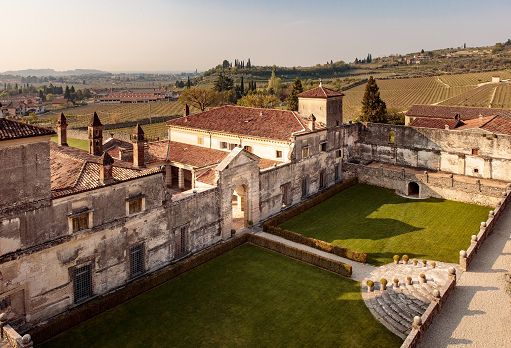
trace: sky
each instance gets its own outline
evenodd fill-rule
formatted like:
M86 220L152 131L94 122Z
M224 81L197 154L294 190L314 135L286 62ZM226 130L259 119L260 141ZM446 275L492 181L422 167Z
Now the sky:
M116 72L121 71L156 72L205 70L227 60L251 58L251 62L256 65L308 66L333 60L353 61L355 57L378 56L448 47L489 45L511 38L511 0L379 0L350 1L338 0L250 0L86 0L0 0L2 16L0 71L34 68L52 68L58 70L88 68Z

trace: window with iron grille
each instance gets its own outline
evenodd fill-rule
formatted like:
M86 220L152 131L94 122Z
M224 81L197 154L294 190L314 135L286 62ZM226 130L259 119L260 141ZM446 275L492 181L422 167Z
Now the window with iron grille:
M276 150L276 158L282 158L282 151L278 150Z
M306 158L309 157L309 148L310 147L306 146L302 148L302 158Z
M230 143L229 146L229 150L232 150L237 147L237 144Z
M335 174L334 172L335 178L334 177L335 181L338 181L340 178L340 174L339 176L340 170L340 169L339 165L336 165L334 171L335 169Z
M320 184L319 182L320 189L325 188L326 186L326 174L325 170L321 170L320 173Z
M89 214L90 213L87 212L77 215L72 218L73 232L75 232L89 228Z
M220 148L223 149L227 149L228 145L228 143L226 142L222 142L224 141L220 142Z
M327 142L324 142L320 143L320 151L325 152L327 151Z
M179 251L180 255L184 255L186 252L186 230L187 230L186 226L184 226L180 228L180 240Z
M308 194L308 178L306 177L305 176L302 180L302 197L306 197Z
M129 200L128 204L129 208L129 212L130 216L132 214L138 213L142 211L142 197L137 197L139 198L134 198Z
M135 277L144 273L145 271L144 248L144 244L139 244L141 245L137 245L130 248L130 277Z
M92 265L88 264L83 266L77 267L74 270L73 285L74 283L74 302L77 303L81 302L91 297L93 293L92 290Z

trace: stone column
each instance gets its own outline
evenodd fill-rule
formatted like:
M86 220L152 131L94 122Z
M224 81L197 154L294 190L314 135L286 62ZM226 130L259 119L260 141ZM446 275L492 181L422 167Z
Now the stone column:
M179 168L178 171L178 185L179 189L184 189L185 187L184 171L183 168Z

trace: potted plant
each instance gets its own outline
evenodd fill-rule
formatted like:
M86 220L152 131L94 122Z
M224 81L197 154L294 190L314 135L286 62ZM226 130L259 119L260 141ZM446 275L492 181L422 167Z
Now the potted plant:
M367 280L366 285L367 283L368 290L369 292L373 292L374 290L374 282L371 280Z
M399 255L394 255L393 258L395 264L398 264L399 263L399 259L400 259Z
M388 281L387 280L386 278L381 278L380 281L381 286L381 290L386 290Z
M405 265L406 264L407 264L409 260L409 256L408 255L404 255L403 254L402 259Z
M406 284L408 285L412 285L412 278L411 276L407 276L406 279Z
M394 278L393 280L394 286L395 288L399 288L399 280L398 278Z

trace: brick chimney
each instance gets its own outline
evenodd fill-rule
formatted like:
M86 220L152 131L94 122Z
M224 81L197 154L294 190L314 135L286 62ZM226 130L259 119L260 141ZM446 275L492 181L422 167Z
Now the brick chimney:
M67 126L68 126L66 117L62 112L57 122L57 127L58 145L61 146L68 146L67 141Z
M185 104L185 116L189 116L190 112L190 109L188 104Z
M144 132L138 123L131 134L131 139L133 147L133 165L139 168L145 166L144 149Z
M89 151L90 154L97 156L101 156L103 152L103 145L102 147L103 139L102 134L103 126L96 112L94 112L88 127Z
M309 129L313 131L314 129L315 131L315 126L316 116L315 118L314 114L310 114L312 115L308 118L308 125Z
M104 152L102 156L100 157L99 170L99 179L102 185L107 185L113 182L113 177L112 172L114 160L113 159L107 152Z

